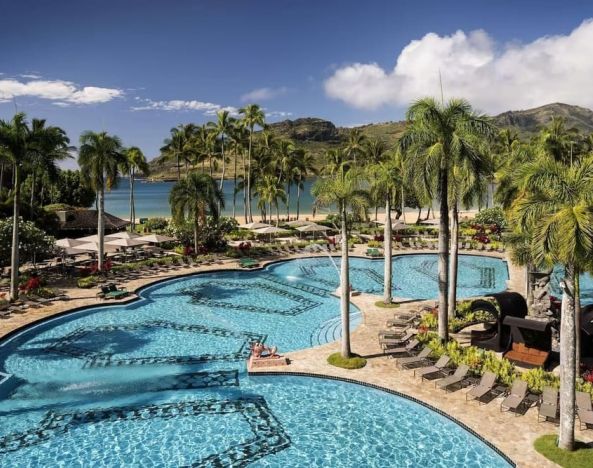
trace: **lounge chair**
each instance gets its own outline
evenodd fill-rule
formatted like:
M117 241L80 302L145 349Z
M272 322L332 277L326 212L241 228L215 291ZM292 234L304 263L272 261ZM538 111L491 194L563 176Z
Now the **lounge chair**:
M259 266L259 262L257 260L250 258L244 257L246 258L241 258L239 261L239 266L242 268L254 268L258 266Z
M576 392L576 398L577 414L579 419L580 425L580 429L586 428L593 429L593 410L590 393L581 392Z
M493 390L494 386L496 383L496 375L491 372L487 372L483 374L483 375L478 385L474 387L468 392L466 394L466 401L470 399L475 399L481 402L481 399Z
M395 315L393 319L386 321L386 327L407 327L413 324L419 318L418 314L414 313L410 314L404 314Z
M130 293L124 288L120 289L119 290L115 284L110 285L101 287L101 292L97 296L106 299L118 299L126 296Z
M389 350L390 355L403 354L408 354L408 355L419 345L419 341L415 339L410 341L404 346L395 348Z
M435 381L435 387L442 389L447 391L454 386L458 385L462 386L465 379L469 371L469 366L462 364L457 368L453 374L441 380Z
M384 352L390 349L390 348L394 348L399 347L404 345L414 337L417 333L410 331L400 338L386 338L380 339L380 344L382 347Z
M412 328L408 326L409 327L393 329L385 330L381 330L378 334L379 340L391 338L397 339L401 339L403 336L407 335Z
M527 383L520 379L516 379L513 383L510 392L502 402L500 407L501 411L514 411L517 415L517 411L523 403L527 395L528 391Z
M431 362L428 358L432 352L430 348L425 347L415 356L411 356L407 357L397 358L396 366L405 369L410 369L415 367L419 367L426 363Z
M558 399L559 395L557 389L550 387L544 387L542 394L538 415L538 423L542 417L544 421L551 420L555 422L558 421Z
M418 376L424 379L426 375L427 376L431 374L441 373L445 371L446 368L450 361L450 357L444 354L439 359L435 364L423 367L418 368L414 370L414 376Z
M384 255L376 248L367 248L366 254L367 256L375 258L376 257L380 257Z

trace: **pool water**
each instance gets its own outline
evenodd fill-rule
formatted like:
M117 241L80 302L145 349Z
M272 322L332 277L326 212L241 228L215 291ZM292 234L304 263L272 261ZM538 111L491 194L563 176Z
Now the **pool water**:
M141 300L129 305L87 309L50 320L0 342L0 372L13 375L0 387L0 467L93 466L323 466L342 467L375 466L508 466L507 462L488 446L445 417L411 401L376 390L339 381L292 376L250 377L244 372L249 343L258 339L279 347L281 352L304 348L339 338L339 300L330 295L338 276L330 260L309 259L274 264L261 271L209 273L165 282L143 290ZM359 275L352 269L356 288L374 287L372 274ZM355 259L353 267L374 271L377 262ZM360 322L360 313L352 307L352 328Z

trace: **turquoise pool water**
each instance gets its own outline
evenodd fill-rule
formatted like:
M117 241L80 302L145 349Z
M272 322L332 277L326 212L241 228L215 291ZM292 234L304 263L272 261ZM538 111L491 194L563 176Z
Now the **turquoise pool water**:
M256 272L221 272L175 280L144 289L141 300L129 305L84 310L37 325L0 343L0 372L13 375L0 387L0 466L94 466L306 466L356 467L363 466L455 466L497 467L509 464L488 446L451 421L406 399L349 383L302 377L248 377L244 365L249 342L260 338L286 352L339 338L339 301L329 294L337 276L333 265L323 266L318 258L277 264ZM352 267L374 269L377 262L356 259ZM352 308L352 327L360 321L360 313ZM375 287L361 272L361 286Z

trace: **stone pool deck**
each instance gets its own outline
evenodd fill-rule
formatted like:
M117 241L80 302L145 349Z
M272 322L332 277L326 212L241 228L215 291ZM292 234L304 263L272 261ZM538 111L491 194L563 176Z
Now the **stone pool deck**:
M364 294L352 298L352 302L362 311L363 321L352 334L352 351L369 358L367 366L362 369L348 371L328 365L326 361L327 355L339 350L339 343L331 343L319 347L288 353L292 364L284 368L261 368L265 372L301 372L345 378L373 384L417 398L437 408L463 423L492 443L512 459L520 467L539 467L556 466L533 451L533 441L540 435L558 432L554 424L537 422L537 408L532 408L522 417L500 412L500 398L484 405L465 401L464 390L448 393L436 390L431 382L421 382L413 378L410 371L400 371L396 369L394 360L384 356L378 344L377 332L384 327L385 320L393 315L394 310L377 308L374 304L380 297ZM0 338L31 323L80 307L131 302L138 296L134 292L155 282L200 272L240 269L236 260L225 260L214 264L195 267L183 267L171 271L146 274L141 278L121 283L132 293L128 299L120 301L96 300L96 289L83 289L63 286L61 290L69 296L69 300L56 302L38 309L29 309L24 313L0 320ZM524 270L508 261L509 275L508 289L523 292L524 284ZM272 258L260 261L262 266L274 261L313 257L325 257L327 254L297 254L279 258ZM577 439L593 442L593 431L577 431ZM492 252L461 251L462 254L472 254L504 258L503 254ZM407 250L400 252L395 250L393 255L424 253L437 253L429 250ZM366 247L357 245L352 255L363 257ZM413 302L402 305L400 311L417 307L420 302Z

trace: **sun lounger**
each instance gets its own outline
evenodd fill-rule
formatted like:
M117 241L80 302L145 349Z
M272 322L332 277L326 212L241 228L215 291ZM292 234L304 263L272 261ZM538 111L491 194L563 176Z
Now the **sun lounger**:
M462 364L457 368L453 374L441 380L435 381L435 387L448 391L451 388L457 385L463 385L463 381L465 380L467 375L469 371L469 366Z
M125 288L119 289L113 284L109 286L105 286L101 287L101 291L96 295L105 299L118 299L127 296L129 293Z
M386 327L406 327L411 325L420 317L415 313L413 314L403 314L395 315L393 319L386 321Z
M376 248L368 248L366 252L366 255L374 258L375 257L381 257L383 254Z
M544 421L552 420L554 422L558 420L558 391L554 388L548 387L544 387L540 404L538 415L538 422L542 417Z
M408 354L408 355L419 345L419 341L415 339L408 342L405 346L394 348L389 350L390 355L401 354Z
M421 377L423 378L428 375L443 372L449 363L450 361L450 357L446 355L442 355L437 362L433 365L418 368L414 370L414 376Z
M379 339L382 340L380 339L392 338L399 339L406 335L412 328L408 326L409 327L393 329L385 330L381 330L378 334Z
M483 397L492 391L496 382L496 375L491 372L487 372L483 374L483 375L478 385L474 387L468 392L466 394L466 401L471 399L475 399L480 402Z
M593 410L590 393L582 392L576 392L576 398L577 414L579 419L580 425L580 429L593 429Z
M409 331L407 334L400 338L386 338L380 339L380 344L385 352L391 348L396 348L404 345L416 335L414 332Z
M516 379L513 383L509 394L502 402L500 407L501 411L510 411L517 412L517 411L524 401L527 395L528 391L527 383L524 380Z
M430 362L428 358L432 352L430 348L425 347L415 356L397 358L396 366L402 368L406 369L410 369L415 367L419 367L426 363Z
M239 261L239 266L242 268L253 268L259 266L259 262L257 260L250 258L241 258Z

